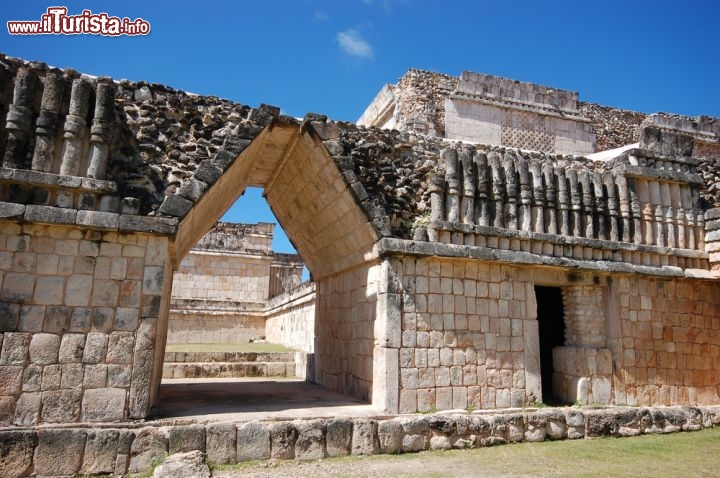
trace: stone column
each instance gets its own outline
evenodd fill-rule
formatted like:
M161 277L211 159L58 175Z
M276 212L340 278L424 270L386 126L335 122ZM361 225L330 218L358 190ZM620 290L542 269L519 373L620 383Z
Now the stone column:
M580 190L580 184L578 180L578 176L577 171L571 168L566 171L567 178L570 186L570 196L572 215L571 219L572 223L572 227L571 236L579 237L583 236L581 227L582 223L581 215L582 201L582 196Z
M664 224L666 231L666 246L673 248L677 247L675 220L675 213L672 205L672 201L670 189L670 183L664 182L660 184L661 201L663 208Z
M606 194L603 190L603 179L601 173L593 172L595 173L591 173L595 200L595 206L594 210L596 211L597 223L596 237L599 239L607 239L606 223L607 205L608 201L607 200Z
M491 173L488 165L486 153L481 152L476 152L474 159L477 170L477 203L476 207L477 223L482 226L490 226L489 196L489 186Z
M681 248L686 248L685 223L686 218L682 203L680 185L677 183L670 183L670 189L671 203L674 207L675 217L674 222L676 225L676 247Z
M613 241L620 241L620 236L618 228L619 204L613 175L609 172L605 172L602 177L603 183L607 192L607 207L609 219L609 234L608 238Z
M438 240L437 230L435 228L432 224L438 221L444 221L444 205L445 201L444 192L445 185L444 172L442 169L433 174L430 183L429 188L431 204L431 209L430 220L431 224L428 230L428 235L429 241L434 242Z
M110 79L99 79L96 89L96 101L93 122L91 127L90 148L90 161L87 171L87 177L99 179L104 179L106 171L108 155L109 143L111 136L111 127L113 116L114 100L115 92L114 85Z
M32 164L32 169L51 173L53 164L56 140L56 135L59 123L59 115L62 104L66 83L65 79L59 73L50 71L45 75L45 84L41 101L41 107L35 130L36 138L35 147Z
M82 157L83 141L82 141L85 134L87 112L89 104L91 91L91 86L89 82L82 78L78 78L73 81L70 101L69 112L66 118L64 128L64 146L63 157L60 170L60 175L77 176Z
M38 79L35 73L26 68L20 68L17 72L14 86L13 101L9 108L6 121L7 138L3 163L3 167L21 169L25 167L25 159L29 136L31 132L33 111L32 110Z
M705 223L704 214L700 206L699 190L693 187L691 190L695 215L695 239L696 247L699 251L704 249L704 239Z
M520 229L526 231L532 231L532 215L531 208L532 194L531 183L528 164L524 158L520 158L517 165L517 171L519 179L520 198L519 217Z
M500 157L498 153L494 151L487 155L491 169L492 177L492 196L494 204L494 217L493 226L497 228L504 228L504 201L505 189L502 169Z
M544 232L545 226L544 221L545 191L543 184L543 179L541 165L537 160L531 160L530 165L530 171L532 178L533 193L532 212L532 231L541 233Z
M695 226L694 207L692 195L692 192L689 187L681 187L682 206L685 211L686 217L685 221L686 227L685 241L687 249L695 249L696 245L695 236Z
M454 223L458 223L460 218L460 174L458 168L458 162L457 151L451 147L447 147L442 153L445 165L445 180L448 186L446 201L446 205L447 221Z
M463 145L460 151L459 156L460 162L462 166L463 194L461 202L462 222L465 224L474 224L475 208L475 175L473 169L473 155L474 149L467 145Z
M650 245L654 244L654 227L653 223L654 219L654 209L650 199L650 194L648 180L636 178L635 181L637 185L638 200L642 208L641 212L642 222L642 243Z
M545 195L547 202L547 206L544 211L545 218L544 219L545 229L547 233L554 234L558 233L556 213L557 201L556 184L555 182L556 178L553 171L553 167L551 162L545 161L542 167L542 173L544 178L545 188Z
M591 238L595 237L594 222L593 216L595 207L595 204L593 194L593 184L591 174L587 171L583 170L578 173L582 188L582 206L584 221L584 237Z
M559 233L565 236L569 236L571 231L570 226L570 216L571 202L567 184L567 179L565 175L565 168L561 167L558 167L554 170L557 177L558 193L558 206L560 211L559 228Z
M653 225L653 233L656 245L662 247L666 247L666 238L664 229L665 217L662 204L660 189L660 185L658 181L649 181L650 204L654 206Z
M505 205L505 220L507 229L514 230L518 229L517 212L517 205L518 189L515 165L515 156L511 152L506 151L503 157L502 167L505 175L506 185L507 202Z
M626 178L622 172L615 171L613 172L618 188L618 195L619 209L622 222L622 227L619 235L619 239L624 242L632 242L632 215L630 203L630 189Z
M642 212L640 206L640 201L638 193L639 187L637 180L631 177L628 181L628 189L630 197L630 206L632 218L632 238L634 243L638 244L642 244L643 240L642 225Z

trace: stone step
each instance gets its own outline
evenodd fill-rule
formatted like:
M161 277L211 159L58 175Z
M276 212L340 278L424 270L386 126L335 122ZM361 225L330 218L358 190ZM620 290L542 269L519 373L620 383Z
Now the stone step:
M295 352L268 352L264 353L256 352L166 352L164 358L165 362L183 363L214 362L228 362L232 363L247 362L263 362L267 363L274 362L295 362Z
M271 362L165 362L163 366L163 378L172 379L207 378L231 378L254 377L295 377L296 363L288 361L282 362L274 361Z

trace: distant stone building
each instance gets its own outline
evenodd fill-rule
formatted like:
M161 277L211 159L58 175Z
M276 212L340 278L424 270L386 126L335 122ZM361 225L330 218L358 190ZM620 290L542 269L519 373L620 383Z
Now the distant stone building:
M183 259L174 275L167 343L243 343L252 339L265 338L265 312L269 300L300 285L303 265L297 254L273 253L271 247L275 224L269 223L247 224L221 223L214 226Z

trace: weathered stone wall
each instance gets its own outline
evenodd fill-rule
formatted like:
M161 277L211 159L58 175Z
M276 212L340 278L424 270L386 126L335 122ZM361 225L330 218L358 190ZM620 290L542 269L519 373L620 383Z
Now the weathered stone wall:
M524 280L522 269L472 261L410 257L396 262L403 293L402 324L402 347L400 351L400 413L435 410L519 407L538 400L540 396L538 333L535 311L527 302L535 300L532 284Z
M28 224L4 221L0 225L0 267L2 323L2 349L0 357L1 422L5 425L34 425L40 423L91 421L109 421L144 417L150 404L150 376L153 371L153 351L156 344L157 323L162 316L164 285L167 280L168 242L165 237L84 230L75 227Z
M278 296L269 301L265 315L265 326L264 333L268 342L282 344L286 346L303 352L310 353L314 352L316 295L314 283L309 282L293 290Z
M209 308L203 307L204 303L200 301L192 305L185 305L185 310L171 309L167 337L167 343L172 344L230 344L247 343L252 339L257 339L266 335L265 328L265 322L261 311L240 312L234 304L229 305L225 311L217 307Z
M304 265L297 254L277 253L273 253L269 274L269 297L272 298L289 291L293 290L301 284Z
M526 149L543 152L583 155L592 152L595 139L589 120L582 116L578 108L578 93L484 74L466 72L461 73L457 87L446 99L446 138L470 142Z
M271 256L260 256L254 255L221 253L197 250L192 250L182 261L175 275L173 287L173 300L184 299L214 300L243 302L260 304L266 301L269 296L269 284Z
M619 315L615 323L609 320L614 339L610 341L614 361L613 380L614 402L634 405L707 404L718 403L720 391L716 373L720 368L720 285L712 282L656 280L633 276L621 276L614 281L612 288L619 302Z
M376 264L366 264L318 281L315 288L317 295L315 325L315 381L326 388L369 401L372 396L373 379L374 335L380 273L380 266Z

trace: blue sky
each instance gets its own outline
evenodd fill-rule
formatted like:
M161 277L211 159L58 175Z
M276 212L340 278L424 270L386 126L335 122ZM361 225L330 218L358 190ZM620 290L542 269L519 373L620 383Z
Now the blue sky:
M3 53L92 74L155 82L197 93L222 97L253 106L263 102L281 107L285 113L300 117L309 112L319 112L339 120L355 121L383 84L395 81L411 67L457 75L466 69L578 91L582 100L651 113L659 111L720 117L720 0L651 1L517 0L474 1L386 0L185 1L91 1L42 2L27 0L5 2L0 15L3 23L0 46ZM105 37L90 35L9 36L4 25L8 20L38 20L49 6L66 5L69 14L79 14L84 9L130 19L142 18L152 25L149 36ZM258 191L249 191L225 218L244 222L273 221ZM279 236L274 248L288 251L287 240Z

